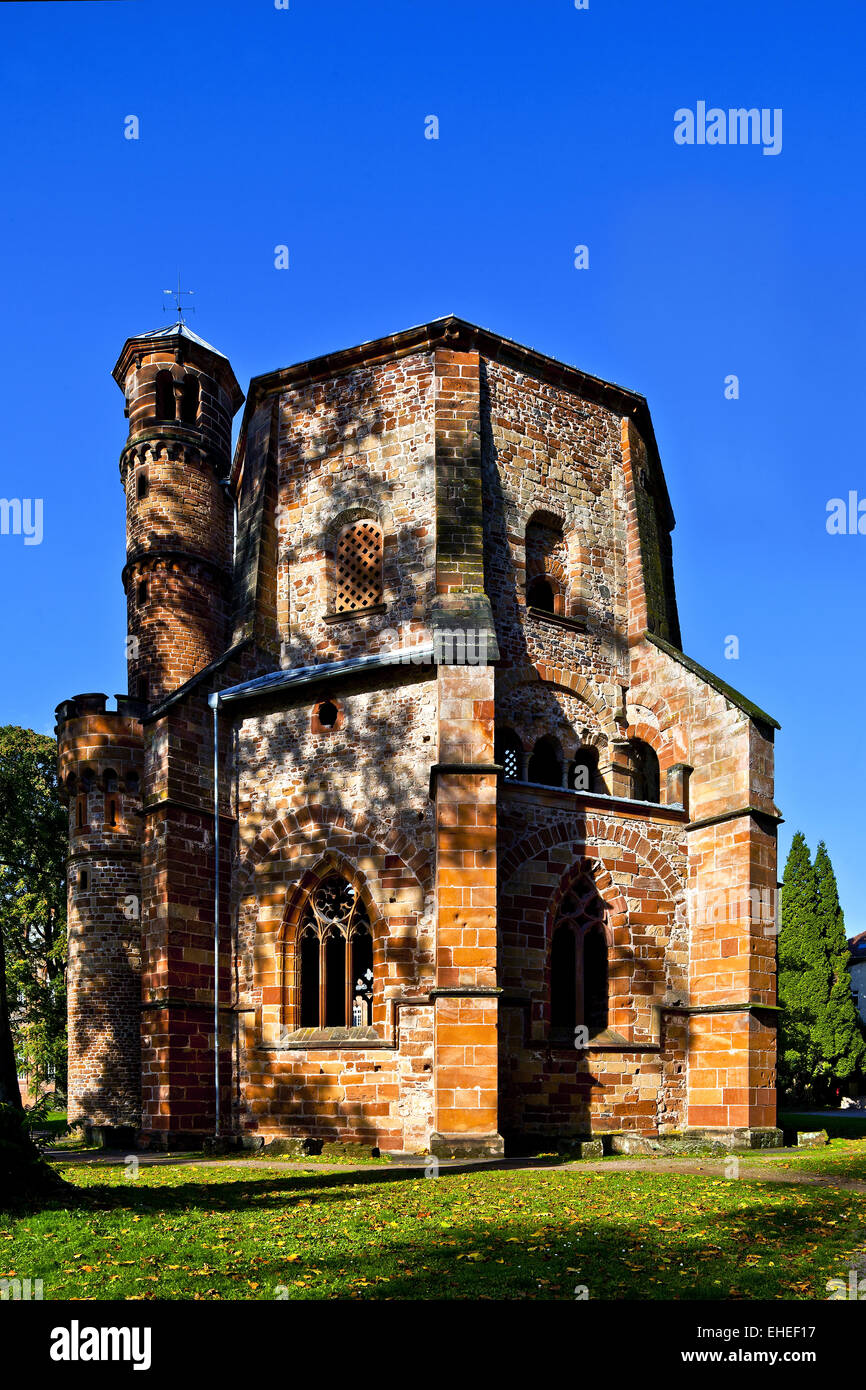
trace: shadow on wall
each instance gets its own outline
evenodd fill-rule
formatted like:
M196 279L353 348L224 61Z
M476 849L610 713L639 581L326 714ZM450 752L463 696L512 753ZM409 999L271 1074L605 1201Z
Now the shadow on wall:
M232 799L263 827L292 811L313 807L317 820L280 855L278 892L285 912L307 870L319 864L334 844L328 827L350 826L357 812L374 826L375 844L358 852L359 835L348 828L340 837L340 853L376 854L380 880L393 871L391 841L400 836L428 853L432 866L433 818L428 793L429 767L437 758L435 720L418 707L417 683L428 693L434 667L398 664L370 676L343 677L338 684L310 685L278 699L264 696L223 714L232 718ZM315 503L326 522L305 541L323 561L332 563L338 527L361 514L379 520L385 536L383 567L385 612L329 625L324 641L315 633L300 631L290 610L291 638L282 647L280 666L295 669L407 643L401 624L411 621L416 604L430 591L429 546L425 541L426 517L418 516L419 527L393 537L390 522L392 483L364 465L364 443L378 441L385 423L376 406L362 402L360 413L343 405L327 429L305 444L303 477L289 498L302 504L313 476L327 495ZM264 1066L273 1095L273 1112L258 1122L292 1133L370 1143L383 1143L381 1108L374 1092L379 1070L394 1070L394 1053L372 1054L366 1064L362 1047L353 1048L346 1065L356 1083L369 1072L370 1102L341 1102L335 1118L324 1101L319 1115L310 1093L342 1085L340 1078L321 1075L320 1053L309 1054L302 1096L287 1095L290 1083L278 1077L278 1061L294 1062L299 1051L270 1052ZM376 989L379 1000L386 980L410 995L432 984L432 951L422 960L415 944L401 936L385 942ZM233 930L237 944L234 965L236 992L246 998L254 989L255 927L241 912L239 874L243 848L237 835L233 851ZM235 1116L244 1126L250 1118L242 1091L251 1068L238 1030L233 1042ZM347 433L354 441L349 472L315 474L307 458L332 459ZM432 871L423 885L425 917L432 913ZM369 877L356 861L351 869L369 890ZM290 563L305 560L295 545L287 547ZM418 1079L429 1091L429 1070ZM286 537L280 540L281 558L287 554ZM286 480L280 480L280 498L286 498ZM388 905L373 899L380 916ZM430 511L434 506L431 471ZM268 879L268 895L277 881ZM428 471L419 453L419 468Z

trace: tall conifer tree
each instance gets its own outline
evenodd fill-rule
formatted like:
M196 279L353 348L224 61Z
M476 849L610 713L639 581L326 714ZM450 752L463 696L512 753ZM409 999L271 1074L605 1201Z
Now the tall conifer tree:
M816 1035L817 1018L828 995L828 972L817 926L817 885L805 837L799 831L794 835L784 871L781 898L781 919L778 949L778 1000L782 1010L779 1019L778 1055L778 1080L780 1089L788 1099L799 1102L811 1096L815 1076L819 1072L821 1057Z
M827 963L827 996L825 1005L817 1021L817 1040L828 1085L827 1099L832 1101L839 1086L860 1077L866 1069L866 1048L850 985L848 965L849 952L835 875L824 841L818 844L814 864L814 870L817 898L817 923Z

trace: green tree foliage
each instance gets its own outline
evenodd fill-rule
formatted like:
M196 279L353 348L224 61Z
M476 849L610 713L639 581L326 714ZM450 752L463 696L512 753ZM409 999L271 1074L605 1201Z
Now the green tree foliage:
M848 965L849 951L835 875L824 841L818 844L814 864L817 899L817 920L827 964L828 990L826 1005L818 1020L818 1043L825 1072L832 1085L833 1079L842 1084L859 1078L866 1069L866 1046L850 985Z
M804 836L799 831L794 835L784 872L781 894L780 932L778 946L778 1001L781 1008L778 1042L778 1081L780 1090L792 1101L804 1100L819 1062L813 1035L814 1010L820 998L820 957L816 949L815 927L817 904L817 893L813 868Z
M780 1091L793 1103L826 1104L834 1099L839 1086L859 1076L866 1068L866 1052L851 993L843 919L832 865L822 842L813 865L803 833L795 833L783 876L778 962L778 996L782 1012L779 1025L778 1076Z
M55 1075L62 1090L65 1086L66 1058L65 1012L66 918L65 901L66 813L57 792L55 739L15 726L1 726L0 731L0 951L5 958L5 997L0 997L0 1037L0 1089L0 1101L16 1104L17 1082L13 1089L8 1074L11 1031L19 1070L25 1069L39 1082Z

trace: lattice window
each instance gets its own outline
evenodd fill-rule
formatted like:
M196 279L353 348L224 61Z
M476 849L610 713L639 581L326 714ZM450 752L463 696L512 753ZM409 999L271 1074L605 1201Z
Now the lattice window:
M361 520L344 527L338 536L336 552L336 583L335 612L349 612L367 609L382 602L382 531L376 523L366 520Z
M551 940L550 977L551 1026L553 1030L570 1030L579 1025L586 1025L591 1033L608 1027L608 955L604 924L605 905L589 875L583 875L565 896L558 911Z
M507 781L520 779L522 774L522 747L519 740L513 730L497 730L495 739L494 754L495 760L503 769L503 778Z
M302 919L299 937L299 957L301 1002L300 1021L302 1027L335 1027L368 1026L372 1024L373 966L372 934L366 910L353 885L333 875L320 884L311 894Z

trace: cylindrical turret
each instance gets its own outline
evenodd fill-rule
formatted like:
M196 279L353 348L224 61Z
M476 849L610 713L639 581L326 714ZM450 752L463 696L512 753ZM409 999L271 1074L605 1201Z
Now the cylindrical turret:
M69 805L68 912L68 1014L69 1042L68 1117L112 1132L137 1127L140 1120L141 818L142 730L134 703L119 695L117 711L106 711L104 694L85 694L63 702L57 708L59 786Z
M191 332L183 322L127 340L113 374L126 395L130 432L119 462L127 507L127 560L123 575L128 615L127 650L130 695L153 706L224 652L229 635L233 521L231 503L221 482L229 470L232 419L244 398L227 359Z

